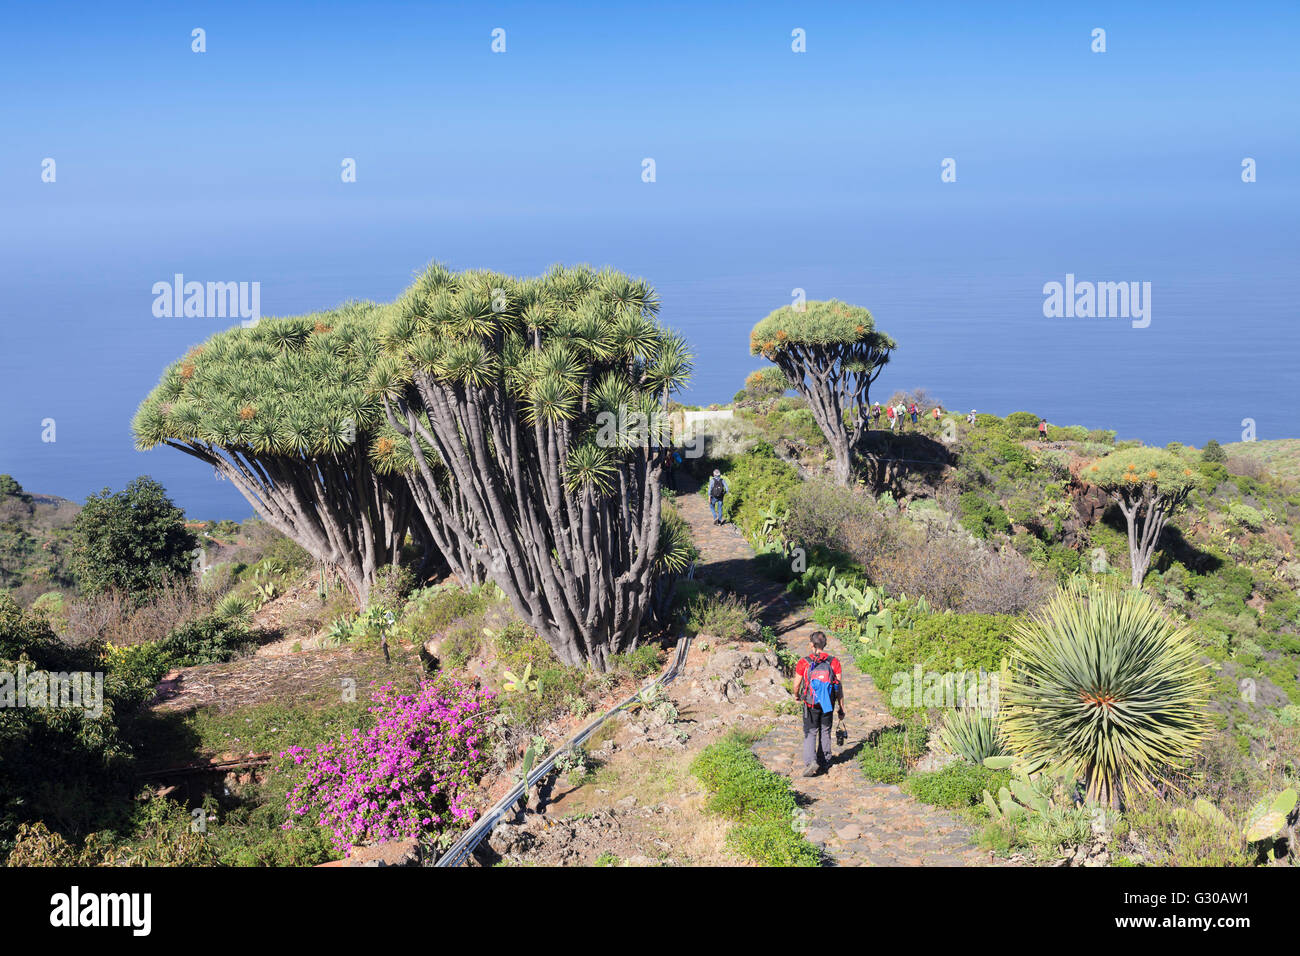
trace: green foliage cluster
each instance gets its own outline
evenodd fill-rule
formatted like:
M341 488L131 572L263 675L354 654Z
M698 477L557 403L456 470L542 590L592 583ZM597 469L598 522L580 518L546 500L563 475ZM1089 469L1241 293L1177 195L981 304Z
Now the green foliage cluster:
M904 694L897 703L891 690L911 683L917 666L923 672L997 672L1010 651L1010 636L1017 619L1006 615L942 613L921 616L908 628L895 630L889 652L880 657L865 654L857 659L858 666L871 675L881 693L890 695L889 710L896 717L904 719L928 710L910 694Z
M858 756L859 765L865 777L874 782L890 784L901 784L907 776L913 763L925 753L929 735L924 719L913 718L902 724L884 728L874 732L863 746Z
M680 617L688 635L706 634L723 641L738 641L751 636L756 627L757 612L753 605L745 598L733 592L719 589L684 589L684 600L681 606Z
M974 491L967 491L959 497L960 524L978 538L985 539L994 534L1006 534L1011 532L1011 522L1005 510L998 503L989 501Z
M954 762L938 770L914 773L903 782L903 788L922 803L950 809L965 809L979 805L985 790L996 791L1009 782L1010 774L1005 770L994 770L984 766L961 762Z
M724 503L724 517L733 523L753 542L763 529L764 513L771 509L783 510L789 507L789 496L801 483L795 469L777 456L772 446L766 442L761 442L748 453L739 457L713 463L727 479L730 488ZM707 496L708 487L707 480L701 487L700 494Z
M705 748L691 764L691 770L710 795L705 809L735 822L727 837L728 846L765 866L818 866L822 855L795 827L798 806L795 793L788 780L766 769L750 748L754 738L742 732L732 732L727 737Z
M145 475L131 481L122 492L114 493L109 489L88 497L73 526L74 549L73 570L79 589L90 595L116 588L130 595L141 603L168 578L181 579L189 577L198 541L185 525L183 511L172 503L159 483Z
M823 301L806 301L799 309L792 305L786 305L774 311L756 325L751 332L751 351L755 354L770 354L792 346L828 346L857 343L874 339L882 339L887 348L895 348L895 343L889 337L876 331L874 319L869 310L836 300Z

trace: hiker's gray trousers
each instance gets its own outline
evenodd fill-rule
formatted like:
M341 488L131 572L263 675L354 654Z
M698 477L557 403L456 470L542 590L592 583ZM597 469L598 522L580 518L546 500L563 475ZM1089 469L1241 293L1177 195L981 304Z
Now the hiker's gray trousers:
M805 766L823 766L829 763L832 755L832 732L833 712L823 712L820 707L809 707L805 705L803 709L803 740L802 757Z

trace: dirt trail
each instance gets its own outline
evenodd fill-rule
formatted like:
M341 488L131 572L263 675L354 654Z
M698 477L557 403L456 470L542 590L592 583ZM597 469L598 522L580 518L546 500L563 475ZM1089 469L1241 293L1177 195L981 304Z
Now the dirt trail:
M895 786L871 783L862 774L855 759L866 737L874 730L894 723L870 677L860 672L836 637L828 636L828 650L842 661L848 735L826 774L808 779L798 775L803 769L799 754L802 736L800 715L778 717L778 725L755 744L754 751L768 768L789 778L804 801L808 839L823 846L836 865L989 865L990 855L974 846L970 828L947 812L921 804ZM736 591L760 605L763 623L773 626L787 648L798 655L808 653L808 637L817 627L790 604L781 586L756 573L753 550L735 526L714 524L705 497L692 491L678 497L679 510L690 527L701 556L695 577Z

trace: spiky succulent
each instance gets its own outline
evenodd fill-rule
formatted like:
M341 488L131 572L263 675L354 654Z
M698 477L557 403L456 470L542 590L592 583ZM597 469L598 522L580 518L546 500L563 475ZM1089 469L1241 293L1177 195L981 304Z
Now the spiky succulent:
M1190 762L1210 730L1207 708L1210 681L1188 630L1174 625L1144 592L1118 589L1093 579L1074 583L1061 590L1039 616L1012 629L1015 659L1012 680L1002 690L1002 727L1011 750L1035 766L1072 774L1084 781L1090 799L1115 806L1135 791L1148 791L1174 783L1178 771Z

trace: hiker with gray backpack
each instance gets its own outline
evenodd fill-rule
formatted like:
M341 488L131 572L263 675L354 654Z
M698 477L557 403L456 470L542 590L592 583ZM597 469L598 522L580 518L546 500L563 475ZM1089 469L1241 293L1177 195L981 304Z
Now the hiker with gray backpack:
M799 661L796 667L795 697L803 703L803 737L802 756L805 767L802 776L811 777L824 772L829 768L832 752L832 736L833 710L837 709L842 724L844 717L844 700L841 665L838 659L826 653L826 634L817 630L810 637L810 654Z
M708 488L709 503L715 524L719 525L723 524L723 505L725 496L729 489L729 485L719 470L715 469L709 479Z

